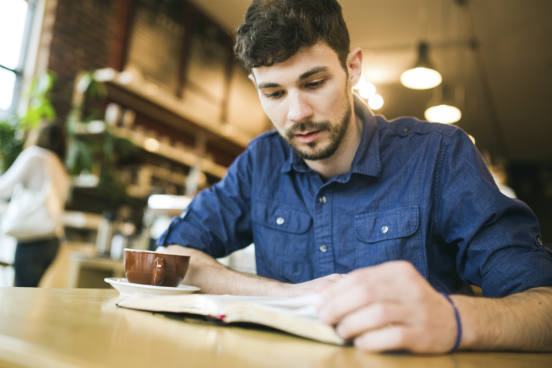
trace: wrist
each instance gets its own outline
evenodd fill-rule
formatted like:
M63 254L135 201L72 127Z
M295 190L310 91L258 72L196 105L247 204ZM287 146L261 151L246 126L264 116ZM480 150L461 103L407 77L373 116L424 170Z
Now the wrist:
M451 306L453 310L456 330L453 347L447 352L451 353L456 352L460 347L462 341L463 329L462 322L459 311L455 302L449 295L445 293L440 294L445 297Z
M473 324L472 317L469 313L471 297L460 295L450 295L451 300L453 301L459 314L462 325L462 335L461 340L459 344L458 349L468 349L477 346L477 338L476 331L472 328Z

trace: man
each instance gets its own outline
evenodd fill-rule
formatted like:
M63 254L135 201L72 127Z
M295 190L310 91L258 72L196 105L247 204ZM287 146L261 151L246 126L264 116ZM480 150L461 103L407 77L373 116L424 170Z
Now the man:
M337 332L363 350L376 351L404 349L416 352L442 353L455 349L500 349L545 350L552 348L552 256L541 246L537 221L527 206L501 195L469 138L457 128L405 118L390 123L374 115L352 94L351 88L360 79L362 60L361 49L350 50L348 33L336 0L254 0L237 35L235 52L250 72L263 108L277 130L256 138L232 165L223 181L200 193L158 241L158 245L193 256L185 282L199 285L205 293L292 295L321 292L320 314L323 321L336 327ZM221 257L247 245L254 241L258 276L238 273L219 265L212 257ZM479 285L487 298L470 296L469 284Z

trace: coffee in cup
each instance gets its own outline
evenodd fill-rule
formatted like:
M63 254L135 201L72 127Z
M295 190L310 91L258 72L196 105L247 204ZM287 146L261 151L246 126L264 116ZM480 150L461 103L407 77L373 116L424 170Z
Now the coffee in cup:
M124 251L124 267L127 280L132 283L145 284L157 286L166 286L175 287L181 282L185 275L189 265L190 256L171 253L163 253L152 251L125 248Z

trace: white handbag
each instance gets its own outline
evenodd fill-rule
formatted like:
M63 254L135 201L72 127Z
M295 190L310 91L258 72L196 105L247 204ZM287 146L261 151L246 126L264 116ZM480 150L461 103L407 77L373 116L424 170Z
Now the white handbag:
M55 193L49 182L44 184L39 191L34 191L27 188L20 184L15 187L10 201L2 217L2 229L3 233L16 239L22 241L44 238L55 235L58 224L61 219L61 208L55 198Z

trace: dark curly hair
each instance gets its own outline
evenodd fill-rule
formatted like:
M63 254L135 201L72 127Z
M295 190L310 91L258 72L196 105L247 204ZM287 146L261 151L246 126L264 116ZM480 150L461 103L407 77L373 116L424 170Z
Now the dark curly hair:
M253 68L263 66L269 66L286 60L292 56L302 47L311 46L320 41L327 43L337 54L342 66L346 71L346 59L349 52L350 43L348 30L342 15L341 7L336 0L254 0L246 12L244 22L238 27L234 51L237 57L249 71Z

